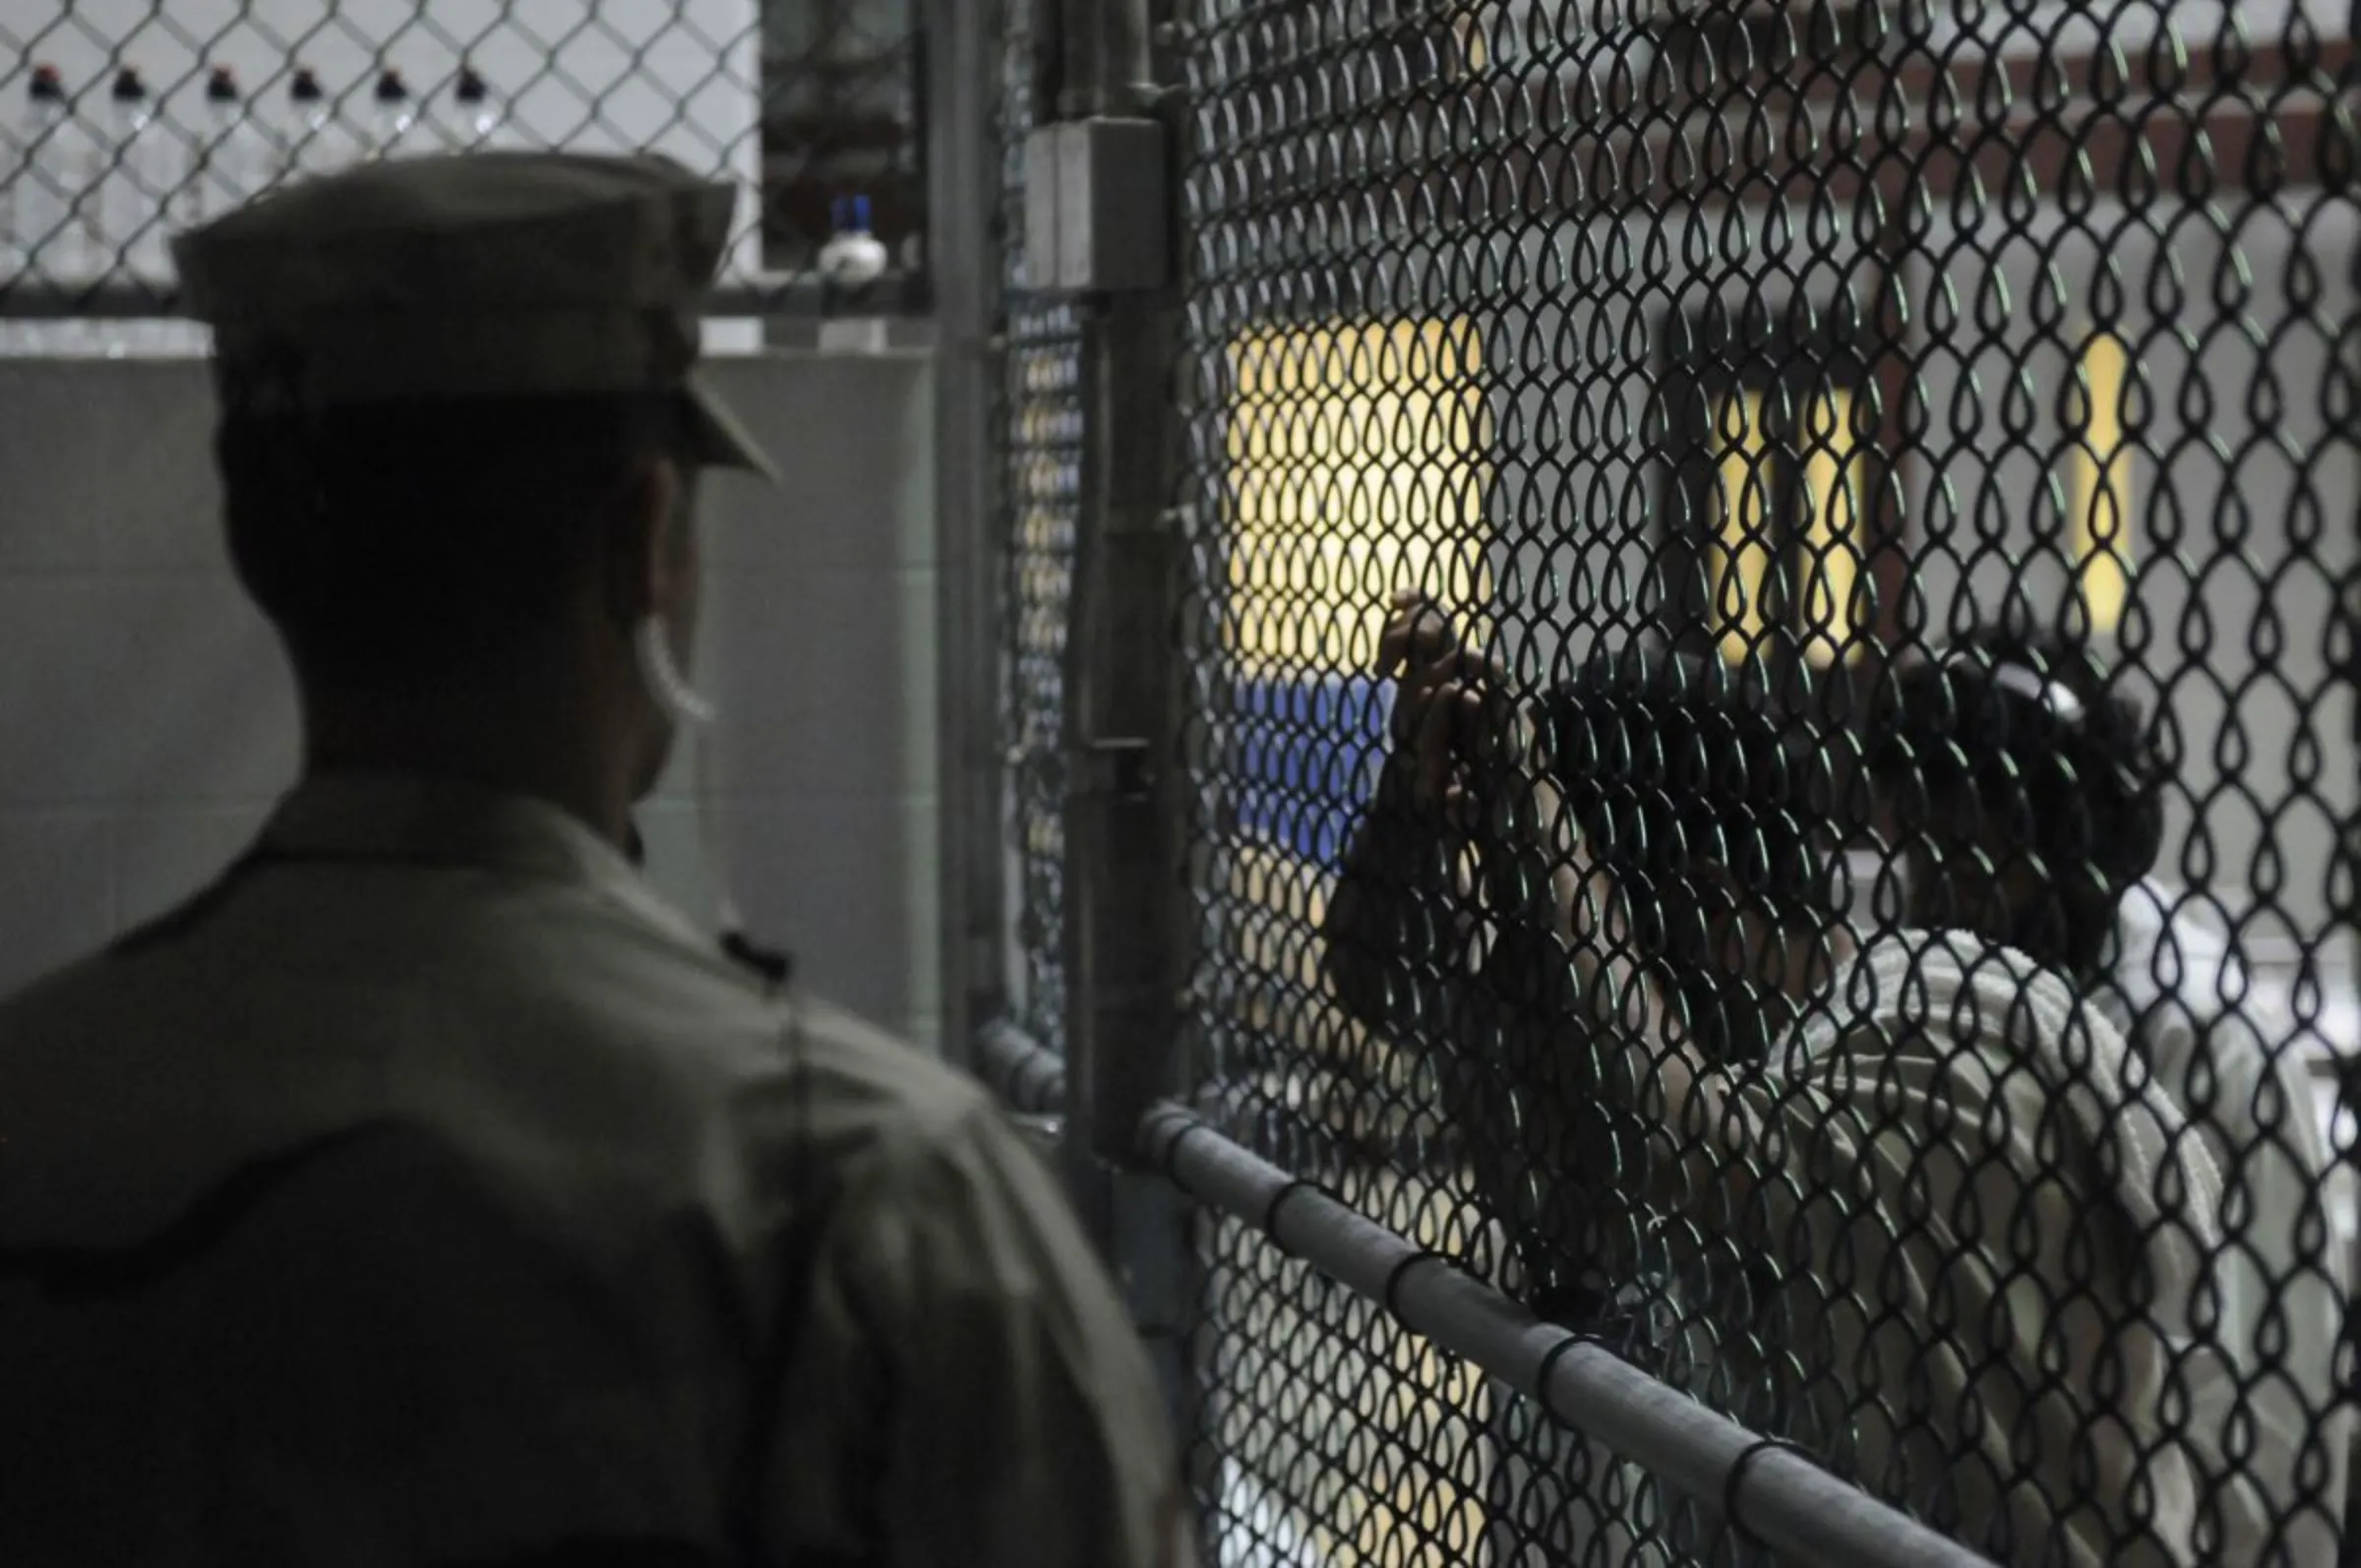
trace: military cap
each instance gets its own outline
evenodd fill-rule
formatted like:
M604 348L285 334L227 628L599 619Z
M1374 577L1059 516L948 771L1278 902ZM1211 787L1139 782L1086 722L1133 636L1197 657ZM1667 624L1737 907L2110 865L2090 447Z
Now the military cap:
M287 377L297 406L326 407L423 397L680 393L702 460L777 474L741 423L696 375L700 303L729 237L734 193L658 156L478 151L372 162L271 194L176 239L173 248L187 310L215 329L215 356L224 372L268 367Z

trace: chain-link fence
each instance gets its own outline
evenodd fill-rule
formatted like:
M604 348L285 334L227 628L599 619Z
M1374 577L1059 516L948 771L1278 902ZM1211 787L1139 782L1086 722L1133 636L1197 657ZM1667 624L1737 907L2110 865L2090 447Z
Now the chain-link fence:
M2326 1204L2329 1154L2309 1065L2352 1027L2356 444L2352 61L2319 16L2187 7L1426 5L1206 7L1189 41L1190 481L1203 577L1186 631L1200 703L1186 716L1201 815L1204 1106L1232 1135L1681 1388L2003 1561L2330 1561L2343 1503L2349 1218ZM1224 1557L1429 1562L1714 1560L1739 1549L1640 1472L1448 1362L1239 1225L1214 1223L1206 1237L1213 1443L1252 1485L1218 1504Z
M2361 870L2361 234L2350 17L2325 4L1599 4L1552 0L1204 0L1160 33L1182 102L1175 525L1189 547L1177 743L1187 774L1194 1122L1285 1175L1274 1196L1211 1205L1196 1228L1195 1445L1210 1559L1228 1564L1724 1562L1762 1558L1747 1470L1793 1451L1999 1563L2336 1562L2351 1462L2352 1125L2335 1115L2336 1067L2361 1053L2353 965ZM1034 1033L1055 1038L1068 935L1059 919L1067 610L1095 435L1071 320L1020 297L1009 331L1011 727ZM1396 1290L1415 1264L1452 1262L1561 1331L1537 1375L1510 1387L1412 1329ZM1779 1446L1691 1463L1554 1400L1572 1351L1595 1347ZM1332 1196L1399 1238L1375 1286L1280 1242Z
M875 312L917 304L925 228L919 51L908 0L712 0L577 5L539 0L0 0L0 316L168 315L173 301L169 236L282 183L370 158L487 149L656 151L741 188L739 229L725 262L725 294L751 307Z

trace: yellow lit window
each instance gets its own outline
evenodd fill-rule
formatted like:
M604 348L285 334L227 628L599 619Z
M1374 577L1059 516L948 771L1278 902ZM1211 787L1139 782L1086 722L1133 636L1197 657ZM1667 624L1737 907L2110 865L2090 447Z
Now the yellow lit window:
M1842 386L1827 386L1799 400L1745 387L1723 395L1715 407L1709 436L1716 473L1714 529L1707 553L1710 626L1724 661L1733 665L1766 654L1766 633L1795 634L1809 663L1821 667L1857 656L1861 647L1863 528L1854 392ZM1800 492L1781 478L1800 468Z
M1487 426L1480 333L1473 322L1460 319L1279 330L1246 334L1230 345L1229 360L1236 392L1225 443L1235 526L1227 567L1227 629L1232 649L1251 675L1358 674L1367 670L1392 591L1415 586L1451 605L1478 610L1490 598L1483 511Z
M1860 495L1852 393L1830 388L1812 399L1805 429L1806 549L1801 614L1807 659L1820 667L1858 656L1861 646L1855 596L1861 562Z
M1224 453L1232 525L1225 569L1224 644L1246 680L1299 690L1368 674L1392 592L1417 587L1463 614L1480 635L1491 594L1485 499L1489 435L1482 340L1474 322L1458 319L1276 329L1243 334L1227 347L1232 389ZM1484 1527L1483 1486L1411 1464L1353 1477L1316 1505L1290 1504L1276 1530L1300 1532L1306 1560L1456 1568ZM1412 1336L1399 1336L1382 1368L1350 1386L1312 1386L1304 1429L1361 1436L1459 1420L1488 1397L1482 1376ZM1272 918L1241 923L1241 954L1255 967L1318 994L1317 944L1294 938L1320 922L1327 877L1299 845L1248 840L1227 850L1234 895ZM1302 1294L1274 1290L1278 1316L1249 1337L1236 1381L1265 1403L1293 1398L1302 1380L1273 1350L1303 1330L1288 1303ZM1442 1245L1459 1209L1439 1199L1423 1205L1406 1229L1423 1244ZM1392 1047L1375 1040L1356 1063L1385 1059ZM1356 1030L1342 1018L1320 1024L1321 1034ZM1325 795L1330 783L1289 786ZM1304 1051L1336 1049L1300 1040Z
M2124 342L2108 332L2093 333L2082 352L2078 381L2085 402L2080 437L2072 451L2071 529L2079 588L2092 631L2106 633L2118 629L2128 595L2131 550L2130 520L2132 509L2131 452L2122 437L2129 363Z
M1760 392L1748 390L1723 403L1714 419L1720 505L1718 529L1710 563L1712 593L1711 615L1725 662L1742 663L1759 644L1763 629L1765 578L1771 563L1766 497L1770 478Z

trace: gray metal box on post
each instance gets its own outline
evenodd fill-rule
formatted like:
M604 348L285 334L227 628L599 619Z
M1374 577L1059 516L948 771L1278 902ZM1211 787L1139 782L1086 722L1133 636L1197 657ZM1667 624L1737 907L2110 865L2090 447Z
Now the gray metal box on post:
M1051 125L1031 132L1026 143L1026 252L1034 290L1060 293L1132 292L1162 288L1171 276L1168 179L1168 131L1162 122L1144 118L1096 117Z

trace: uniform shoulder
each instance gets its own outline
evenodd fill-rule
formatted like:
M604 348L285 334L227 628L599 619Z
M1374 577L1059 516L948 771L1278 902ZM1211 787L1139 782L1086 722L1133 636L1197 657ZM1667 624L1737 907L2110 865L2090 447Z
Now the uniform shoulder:
M800 999L793 1004L793 1027L821 1085L863 1101L923 1136L946 1136L993 1106L981 1084L911 1042L836 1004L821 999Z
M807 1142L836 1181L836 1258L870 1300L881 1306L941 1295L990 1303L990 1311L1045 1312L1070 1326L1084 1308L1113 1322L1120 1319L1052 1167L989 1091L969 1076L841 1009L817 1007L804 1025L815 1106L806 1110Z
M1021 1275L1040 1285L1070 1273L1063 1197L1045 1165L984 1086L910 1043L836 1006L798 1000L787 1054L800 1067L763 1078L764 1089L740 1103L740 1126L751 1147L800 1150L803 1158L780 1169L790 1181L820 1181L843 1266L878 1289L881 1298L906 1298L920 1275L967 1273L980 1248L999 1260L987 1274L1011 1288Z
M17 1041L38 1038L59 1019L80 1019L101 1009L121 995L119 966L110 950L100 950L35 977L12 992L0 995L0 1050Z

